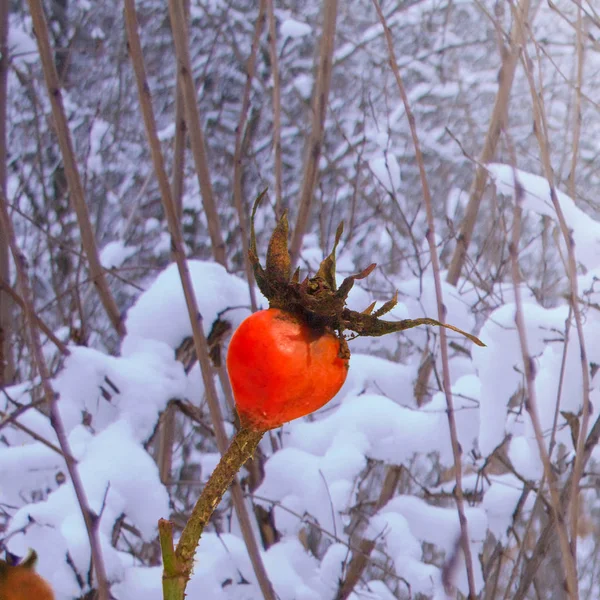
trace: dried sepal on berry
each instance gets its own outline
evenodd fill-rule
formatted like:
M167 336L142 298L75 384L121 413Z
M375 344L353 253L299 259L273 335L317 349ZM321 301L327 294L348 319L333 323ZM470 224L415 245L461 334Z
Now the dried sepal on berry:
M379 309L372 313L372 317L378 318L389 312L397 305L398 299L398 292L396 291L393 298L384 303Z
M324 280L326 284L330 289L335 290L336 288L336 252L343 233L343 223L340 223L337 228L333 247L331 252L321 263L318 271L315 277Z
M266 271L271 279L278 285L284 286L289 283L291 275L291 259L288 248L288 226L287 213L284 212L273 233L268 246L266 262Z
M362 314L371 315L373 312L377 303L378 302L374 301L368 307L362 311Z
M288 246L288 223L286 213L282 216L274 231L269 244L265 270L258 257L254 224L257 208L266 194L266 189L257 198L252 209L250 247L249 256L259 288L268 300L271 308L278 308L300 316L313 327L336 331L342 343L342 353L349 352L342 333L347 330L361 336L380 336L424 325L440 326L462 334L477 345L485 346L478 338L454 326L429 318L406 319L399 321L387 321L379 318L394 308L398 301L398 293L376 310L374 302L361 313L346 308L346 301L355 281L366 278L377 266L373 263L357 274L346 277L338 288L336 284L336 252L343 233L343 224L338 225L332 251L321 263L315 275L300 281L298 268L291 277L291 262Z

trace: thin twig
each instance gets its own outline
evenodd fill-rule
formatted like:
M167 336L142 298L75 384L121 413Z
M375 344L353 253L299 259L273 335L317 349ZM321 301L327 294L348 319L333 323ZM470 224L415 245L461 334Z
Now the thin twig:
M183 0L169 0L169 12L178 64L178 79L181 85L185 109L186 121L204 209L215 261L227 268L226 250L221 231L219 218L212 187L204 136L201 124L189 52L188 30L184 13Z
M547 524L537 538L537 542L535 546L529 553L529 557L524 571L520 578L518 588L514 595L511 595L511 599L520 600L526 597L529 588L532 583L535 576L546 555L546 550L558 524L557 519L549 519ZM600 441L600 417L598 417L590 431L589 435L585 442L584 447L582 463L584 469L593 452ZM568 506L571 500L573 491L572 481L573 477L572 471L560 495L560 503L562 507Z
M576 447L576 453L573 469L571 504L571 541L568 556L565 555L566 550L562 545L564 541L559 525L559 534L569 590L574 599L578 597L576 556L578 509L578 491L583 470L583 447L589 426L590 406L590 385L589 370L581 310L579 303L577 267L573 240L557 196L553 171L550 159L549 137L543 93L537 91L531 69L531 60L525 45L523 51L523 64L529 85L532 102L536 136L540 150L544 173L550 188L550 196L564 241L567 254L567 274L570 286L569 301L572 308L578 337L582 375L582 389L583 393L581 425ZM515 14L515 19L522 16ZM584 61L581 55L580 62Z
M307 227L314 194L319 178L319 165L325 133L325 125L328 100L330 91L338 4L337 0L327 0L323 5L323 29L320 43L319 62L316 80L313 91L311 131L305 148L304 169L299 203L298 214L291 242L290 251L292 264L296 264L299 258L303 237Z
M256 58L265 17L265 0L261 0L259 4L259 11L255 26L251 49L246 65L246 81L242 98L242 105L239 120L237 127L234 154L234 175L233 187L234 203L238 216L244 263L250 296L251 307L253 312L257 310L253 271L248 254L248 234L246 212L246 208L243 198L243 188L244 172L243 167L244 141L246 134L250 97L255 71Z
M576 40L577 73L574 92L575 94L575 101L573 109L573 138L571 164L568 187L571 198L575 201L576 195L576 181L577 163L579 156L579 152L582 116L581 112L584 59L583 27L582 20L582 10L581 3L577 2L577 11Z
M513 586L516 579L521 568L521 564L528 556L528 550L527 546L519 542L513 526L513 534L519 548L517 556L513 561L513 566L508 581L505 585L505 592L502 600L516 600L516 596L513 596ZM543 475L539 484L539 489L535 496L533 508L531 510L531 516L528 520L522 535L522 539L526 539L535 532L535 521L534 516L538 510L546 510L546 506L541 506L548 502L541 491L545 484L545 475ZM516 523L516 518L512 518L512 522Z
M186 259L181 231L179 227L159 141L139 36L135 0L125 0L124 13L130 53L137 84L140 104L155 171L170 230L173 254L176 260L189 314L195 350L199 361L209 409L219 452L224 456L228 447L228 441L219 404L205 335L202 326L202 317L199 311ZM276 600L265 570L250 524L249 515L243 499L239 485L234 479L232 498L240 522L246 522L242 528L245 543L262 592L266 600Z
M273 86L273 137L274 159L275 189L275 211L276 219L279 220L283 213L282 185L283 187L282 162L281 125L281 86L279 70L279 59L277 51L277 36L273 0L266 0L269 37L269 45Z
M308 524L335 542L344 546L355 555L361 552L360 547L354 546L345 539L320 526L318 522L306 513L301 514L288 507L280 501L254 494L251 494L252 498L279 508L289 514L293 516L301 522ZM397 575L393 569L389 568L379 560L376 560L370 557L365 557L370 567L380 571L383 575L396 581L404 583L410 591L410 586L405 579Z
M173 155L172 178L172 196L175 204L178 221L181 223L183 212L184 166L185 168L185 155L187 127L185 117L185 109L183 97L182 83L177 75L176 80L175 119L175 134ZM189 8L189 0L185 0L185 27L188 28Z
M48 28L41 0L28 0L46 84L51 105L55 128L62 157L72 205L77 217L83 247L89 264L90 276L97 290L103 305L114 328L120 336L124 336L126 332L124 323L114 298L107 283L100 260L87 206L83 187L78 169L64 107L60 83L49 40Z
M579 512L578 490L583 471L582 461L583 447L589 424L590 409L589 390L590 386L588 364L583 334L583 329L580 311L576 268L571 236L567 229L566 223L561 223L561 229L567 245L569 270L569 277L571 285L571 305L577 326L580 348L580 352L584 391L581 423L576 445L576 454L573 469L573 486L570 519L571 533L571 551L573 556L577 556L577 547ZM581 110L582 98L581 89L583 84L584 50L583 36L582 9L581 4L577 2L577 24L576 28L577 36L577 78L575 90L574 122L572 160L569 182L569 193L574 202L576 198L576 170L580 140L581 126ZM556 197L554 204L558 204Z
M526 328L521 298L521 290L519 272L518 247L520 236L523 193L515 173L515 203L512 240L509 247L509 253L511 257L513 284L515 299L515 321L519 338L527 390L526 409L530 417L549 490L554 519L556 521L569 596L575 600L578 598L578 589L575 563L571 553L567 531L557 486L557 480L547 450L539 417L535 384L535 367L534 360L529 353Z
M173 453L173 446L175 439L176 415L176 410L172 401L170 401L160 417L158 427L158 444L156 461L158 466L160 479L163 485L168 485L171 480L171 476Z
M109 600L110 595L108 582L98 534L99 518L91 509L79 473L76 461L73 460L67 436L58 406L58 397L51 385L51 376L44 355L37 325L35 308L33 302L33 294L27 274L27 263L25 257L18 247L15 233L8 213L6 198L2 197L0 201L0 221L6 234L13 258L18 281L24 305L24 311L32 358L39 374L47 405L50 412L50 422L56 434L71 480L85 525L90 545L92 561L92 568L95 572L98 588L98 600Z
M502 65L499 74L499 85L483 148L477 164L475 177L469 193L469 199L457 240L457 244L448 269L447 282L454 286L458 283L475 227L478 212L488 176L486 165L493 160L501 133L506 124L511 91L517 65L525 35L521 21L516 21L512 28L509 49L503 57ZM521 11L526 21L529 13L530 0L523 0L517 10Z
M402 99L410 129L415 152L416 161L418 165L428 225L427 238L429 245L436 295L438 315L438 319L441 323L445 323L446 311L443 299L439 260L435 243L435 226L432 199L425 171L425 167L414 117L398 67L391 34L378 0L372 0L384 30L391 67ZM475 583L473 562L468 531L468 525L465 513L462 479L461 447L459 442L453 403L446 331L441 327L440 332L440 348L441 352L443 385L447 406L447 413L455 470L455 496L461 532L461 543L465 559L470 600L477 598L477 593Z
M376 544L376 540L364 538L359 541L358 548L353 549L351 559L344 578L340 585L336 600L347 600L360 580L366 567L371 561L371 554L375 548ZM379 495L375 504L375 511L379 510L388 503L395 493L402 470L402 465L391 465L386 468L384 480Z
M66 356L70 355L70 351L66 345L62 341L58 339L54 333L36 313L34 317L36 321L36 325L54 344L61 353L62 355ZM13 290L14 289L0 280L0 291L7 293L20 308L24 310L25 305L24 301L18 293Z
M183 101L182 84L176 75L175 108L175 135L173 153L173 161L171 177L171 192L178 224L178 229L182 227L185 160L186 138L187 128L185 118L185 109ZM175 416L175 408L170 401L161 416L158 428L157 451L157 462L159 469L160 479L163 484L167 485L171 478L171 473L176 421ZM189 12L189 0L185 0L185 7L186 27L188 26Z
M61 449L38 434L33 430L19 422L18 418L27 411L32 409L40 402L38 401L25 405L19 406L14 412L8 413L0 410L0 416L2 419L0 422L0 430L11 423L15 428L19 429L37 441L46 446L54 452L65 458L63 451ZM75 461L74 457L70 457L70 460Z
M567 356L570 339L570 335L572 318L572 307L569 307L569 312L565 324L565 331L563 348L561 360L561 364L559 377L556 402L550 441L548 447L548 452L551 459L556 441L556 434L558 430L558 423L560 415L560 411L565 374L566 370Z
M0 2L0 193L5 197L7 192L6 163L6 136L7 114L8 84L9 57L8 46L9 2ZM10 299L0 290L0 386L9 385L14 379L14 362L11 339L14 326L11 316L12 306ZM6 235L0 225L0 284L10 285L9 250Z

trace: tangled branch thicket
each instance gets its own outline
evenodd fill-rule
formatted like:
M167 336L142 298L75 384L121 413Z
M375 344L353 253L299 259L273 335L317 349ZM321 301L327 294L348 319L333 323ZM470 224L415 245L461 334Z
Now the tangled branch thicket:
M600 362L599 227L600 12L593 0L548 2L475 0L238 2L194 0L0 2L0 538L5 549L22 556L32 546L58 598L160 598L162 565L157 526L159 516L172 522L167 534L179 538L201 489L238 426L223 358L231 332L250 311L264 305L248 258L250 209L257 194L268 187L268 202L255 213L256 241L261 256L282 211L288 211L292 259L304 273L313 272L334 243L338 222L346 222L338 250L338 271L348 276L378 262L369 279L357 281L348 301L352 311L399 294L393 319L438 318L479 336L489 347L480 350L461 338L433 328L373 339L353 338L349 380L335 400L315 415L267 434L218 507L200 542L188 594L206 598L425 598L445 593L480 598L600 598L597 443L600 433L596 379Z

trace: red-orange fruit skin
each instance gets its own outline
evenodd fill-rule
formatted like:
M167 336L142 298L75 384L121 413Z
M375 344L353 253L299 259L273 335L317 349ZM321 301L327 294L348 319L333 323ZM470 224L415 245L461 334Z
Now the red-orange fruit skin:
M49 584L40 576L31 569L19 566L5 568L0 576L0 600L54 600L55 597Z
M227 358L227 367L242 427L258 430L268 430L316 411L332 399L344 383L348 370L348 359L340 357L340 340L331 333L317 333L298 317L279 309L269 309L256 312L242 322L230 341Z

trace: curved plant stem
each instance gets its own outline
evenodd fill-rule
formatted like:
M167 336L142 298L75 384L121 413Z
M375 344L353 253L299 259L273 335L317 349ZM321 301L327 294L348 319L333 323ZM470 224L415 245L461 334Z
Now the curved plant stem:
M182 235L179 225L157 133L150 92L146 76L134 0L124 0L124 13L130 54L138 88L139 99L156 175L158 182L171 236L173 255L177 264L191 324L195 350L200 366L210 414L214 428L217 447L222 454L226 454L228 441L218 400L206 339L202 325L202 315L200 314L186 259ZM261 559L257 543L251 528L249 513L245 504L239 483L233 479L232 498L252 565L265 600L275 600L275 596Z
M241 428L234 436L229 447L222 457L206 484L182 533L175 550L173 546L172 524L162 519L159 524L159 534L164 567L163 578L163 586L164 600L183 600L186 586L192 571L195 553L205 526L240 469L253 455L265 432Z

